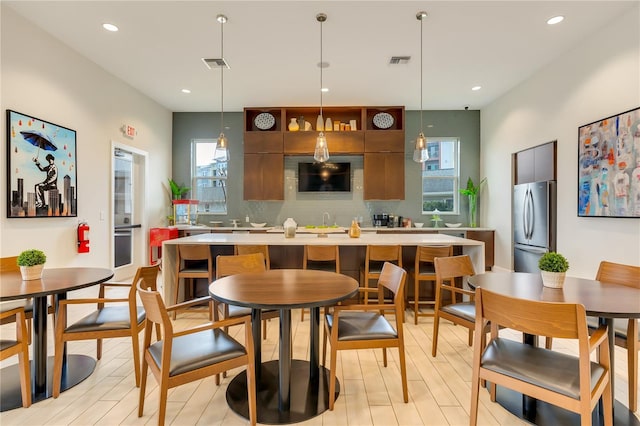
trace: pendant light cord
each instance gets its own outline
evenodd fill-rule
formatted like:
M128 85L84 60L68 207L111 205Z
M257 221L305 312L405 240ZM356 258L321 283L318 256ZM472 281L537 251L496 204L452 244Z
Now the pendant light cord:
M323 90L322 92L323 86L323 43L323 22L321 19L320 24L320 65L319 63L320 69L320 116L324 115L323 114Z
M420 130L423 134L423 24L424 16L419 20L421 21L420 26L420 58L421 56L420 65Z
M221 70L221 109L220 120L221 122L220 133L224 132L223 128L224 124L223 115L224 117L224 69L225 65L222 65ZM224 47L224 21L221 24L221 57L224 62Z

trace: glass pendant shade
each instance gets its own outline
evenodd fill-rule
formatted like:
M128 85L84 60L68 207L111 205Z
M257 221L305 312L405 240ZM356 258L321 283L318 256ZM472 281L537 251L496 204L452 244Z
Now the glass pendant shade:
M214 154L214 160L217 162L228 162L229 160L228 140L224 135L224 133L220 133L216 146Z
M413 161L421 163L426 161L429 159L427 147L427 142L424 135L421 131L416 139L413 156Z
M326 162L329 158L329 154L326 139L323 132L319 132L316 142L314 153L314 159L319 162Z

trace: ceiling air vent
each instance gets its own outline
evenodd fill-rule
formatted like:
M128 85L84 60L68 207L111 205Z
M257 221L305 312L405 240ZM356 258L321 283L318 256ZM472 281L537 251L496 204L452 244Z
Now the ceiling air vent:
M206 66L210 69L223 68L223 67L228 69L230 68L228 64L224 58L202 58L202 59Z
M396 64L407 64L411 58L410 56L392 56L389 62L389 64L395 65Z

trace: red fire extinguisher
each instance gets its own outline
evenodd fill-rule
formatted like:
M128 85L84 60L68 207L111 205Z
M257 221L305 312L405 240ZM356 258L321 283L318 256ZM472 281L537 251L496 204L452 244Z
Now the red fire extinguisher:
M89 242L89 232L90 228L86 222L79 222L77 229L77 235L78 253L87 253L90 251Z

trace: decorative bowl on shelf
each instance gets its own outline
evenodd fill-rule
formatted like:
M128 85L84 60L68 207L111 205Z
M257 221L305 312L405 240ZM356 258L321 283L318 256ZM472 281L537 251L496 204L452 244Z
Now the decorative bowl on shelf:
M256 228L260 228L266 226L266 223L250 223L252 227Z
M461 223L445 223L445 226L451 228L456 228L461 226Z
M417 228L421 228L423 227L424 223L414 222L414 226Z

